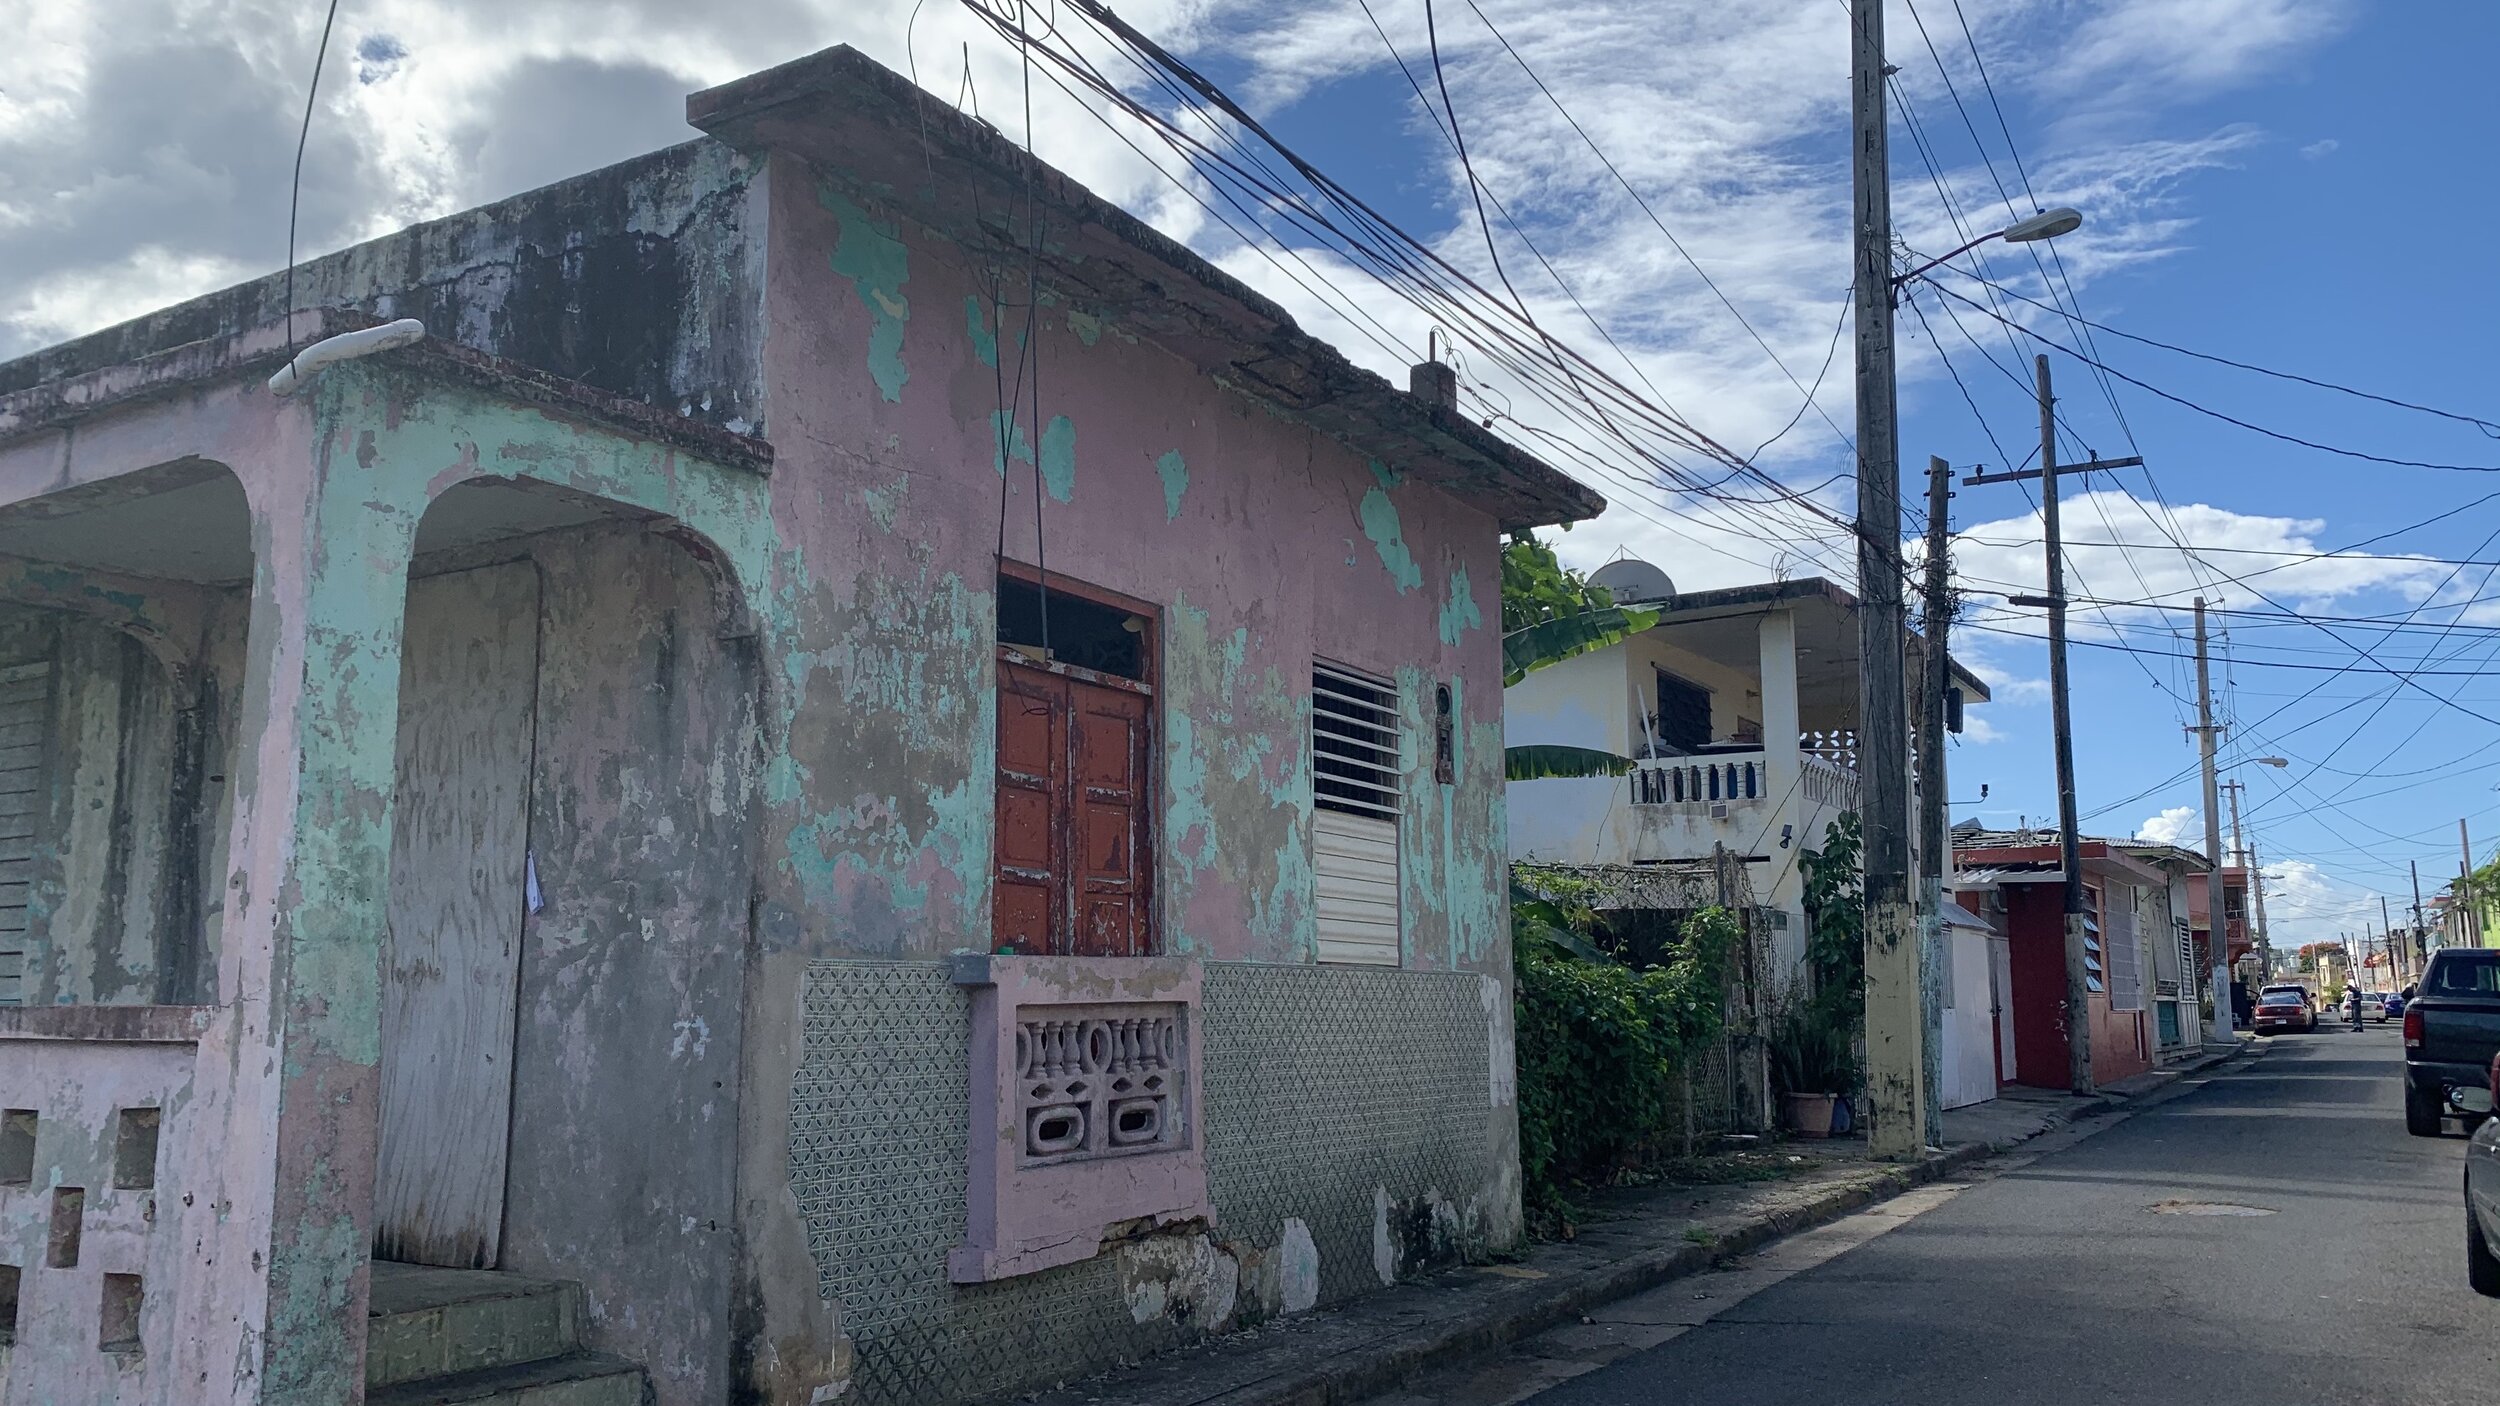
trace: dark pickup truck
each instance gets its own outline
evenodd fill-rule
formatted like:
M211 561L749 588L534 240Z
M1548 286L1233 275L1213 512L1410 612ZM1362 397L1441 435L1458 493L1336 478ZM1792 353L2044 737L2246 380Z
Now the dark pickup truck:
M2431 954L2416 997L2403 1012L2406 1129L2416 1136L2437 1136L2445 1116L2478 1117L2486 1110L2479 1095L2487 1090L2493 1059L2500 1051L2500 949L2445 948Z

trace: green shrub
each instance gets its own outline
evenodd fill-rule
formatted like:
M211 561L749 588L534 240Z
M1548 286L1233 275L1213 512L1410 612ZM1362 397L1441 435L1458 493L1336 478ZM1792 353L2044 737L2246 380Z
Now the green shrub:
M1734 915L1716 908L1693 913L1682 926L1682 940L1664 963L1636 969L1613 960L1579 957L1552 937L1547 923L1525 913L1516 917L1516 1043L1524 1198L1536 1209L1559 1208L1565 1182L1609 1171L1646 1140L1669 1129L1683 1060L1722 1028L1728 967L1740 934Z

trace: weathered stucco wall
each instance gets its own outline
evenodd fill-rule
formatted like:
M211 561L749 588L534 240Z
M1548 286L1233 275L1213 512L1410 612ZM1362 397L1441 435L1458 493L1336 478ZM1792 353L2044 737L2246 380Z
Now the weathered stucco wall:
M214 989L215 935L204 909L212 856L203 851L218 822L226 739L213 727L218 700L233 681L233 653L212 626L221 594L184 583L94 577L69 569L21 564L0 575L0 593L30 574L45 578L59 600L106 593L157 633L153 645L127 627L66 608L0 604L0 664L47 665L40 723L28 735L40 758L31 837L7 841L11 882L24 882L26 957L19 994L26 1005L197 1003Z
M302 263L292 280L297 308L352 306L385 318L418 317L433 334L712 423L748 432L760 428L758 358L761 241L750 237L749 162L719 142L700 139ZM286 278L274 273L0 366L0 394L135 359L152 351L276 322L285 310Z
M646 1365L664 1406L728 1400L737 1258L734 1194L739 1058L751 869L754 672L751 640L725 640L709 582L680 546L634 523L545 534L519 544L542 577L535 767L528 838L543 905L524 922L502 1268L584 1283L592 1344Z
M1033 330L1018 306L998 315L986 271L794 158L774 156L770 169L768 400L777 450L775 525L798 561L780 587L810 648L786 663L792 726L768 860L767 940L773 948L825 955L930 955L987 944L994 719L994 588L1002 535L1007 556L1159 607L1162 750L1159 898L1166 949L1224 959L1307 960L1310 954L1308 687L1314 655L1397 680L1421 763L1407 818L1407 961L1418 968L1503 964L1494 866L1451 872L1452 855L1499 855L1498 541L1490 519L1218 386L1177 357L1123 331L1119 311L1045 293ZM1458 783L1431 783L1433 689L1446 682L1456 693ZM1022 367L1040 372L1039 433L1029 388L1000 473L999 388ZM1021 303L1020 270L996 270Z

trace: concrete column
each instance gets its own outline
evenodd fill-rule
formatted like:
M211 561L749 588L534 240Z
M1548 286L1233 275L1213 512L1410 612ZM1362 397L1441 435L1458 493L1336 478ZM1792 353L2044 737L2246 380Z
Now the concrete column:
M1799 865L1789 861L1797 848L1809 846L1816 838L1804 834L1800 819L1806 809L1800 791L1802 775L1801 732L1794 617L1791 611L1775 610L1763 615L1758 626L1759 667L1766 785L1778 808L1770 838L1774 847L1781 841L1781 827L1789 827L1789 850L1774 849L1771 870L1780 876L1771 891L1758 896L1767 905L1794 910L1801 904L1803 884ZM1792 934L1791 943L1802 944L1802 934Z
M380 1010L392 828L400 647L410 547L426 488L364 471L341 406L355 382L334 369L299 417L281 421L271 464L251 474L256 557L227 886L219 1020L203 1040L195 1085L196 1123L216 1142L203 1158L206 1184L173 1213L214 1300L185 1302L169 1354L174 1396L194 1402L339 1404L360 1397L378 1123Z

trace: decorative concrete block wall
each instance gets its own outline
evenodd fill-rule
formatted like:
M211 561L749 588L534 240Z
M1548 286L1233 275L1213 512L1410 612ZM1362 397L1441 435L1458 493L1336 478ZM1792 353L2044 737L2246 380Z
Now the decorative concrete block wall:
M825 1295L837 1299L858 1360L854 1387L863 1403L934 1403L1071 1378L1224 1330L1351 1296L1432 1265L1482 1253L1519 1235L1506 992L1499 980L1482 974L1208 962L1203 987L1203 1126L1213 1220L1126 1239L1079 1263L982 1285L949 1283L948 1252L965 1241L971 1004L943 962L821 962L808 967L804 1045L792 1107L790 1171Z

